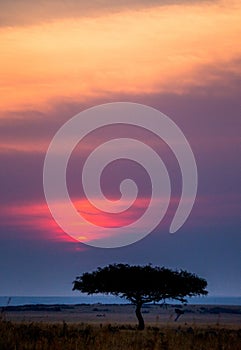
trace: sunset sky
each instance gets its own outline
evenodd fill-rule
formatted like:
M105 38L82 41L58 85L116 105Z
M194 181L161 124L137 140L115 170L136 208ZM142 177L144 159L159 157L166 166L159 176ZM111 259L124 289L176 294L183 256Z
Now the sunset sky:
M241 93L241 4L239 0L192 0L122 0L118 1L40 0L36 3L30 0L0 0L0 192L0 295L76 295L71 291L73 279L81 273L109 263L118 262L141 264L150 263L189 270L206 278L209 284L208 289L212 295L240 295L241 248L240 201L241 178L240 173ZM177 233L171 235L168 229L180 196L181 180L177 163L167 146L156 137L135 127L111 126L98 130L81 141L71 157L67 171L68 189L75 206L87 219L103 226L103 235L112 228L128 224L142 215L150 200L150 180L144 169L130 161L119 160L104 170L102 184L106 195L113 199L119 198L119 182L128 177L134 179L139 189L138 198L131 209L119 215L100 213L85 199L80 183L82 167L86 158L95 147L113 137L133 137L140 140L149 140L149 144L156 150L168 168L172 182L172 198L164 219L152 233L142 240L126 247L111 249L94 248L74 240L55 223L46 203L43 188L43 164L48 147L54 135L63 124L79 112L99 104L122 101L139 103L153 107L167 115L180 127L190 144L196 159L199 179L196 202L188 219ZM88 243L84 230L80 234L81 240Z

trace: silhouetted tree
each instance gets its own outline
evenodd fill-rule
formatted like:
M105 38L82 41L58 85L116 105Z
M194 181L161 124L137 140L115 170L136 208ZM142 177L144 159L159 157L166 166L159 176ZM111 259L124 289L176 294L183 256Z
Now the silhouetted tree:
M143 330L145 326L141 311L143 304L168 299L174 299L182 302L186 302L185 296L191 297L195 295L205 295L208 293L205 289L207 285L206 280L184 270L173 270L163 267L154 267L150 265L142 266L131 266L127 264L113 264L96 270L90 273L86 272L76 278L74 282L73 290L78 290L81 292L91 294L99 293L110 294L121 297L126 299L136 306L136 314L139 324L137 329Z

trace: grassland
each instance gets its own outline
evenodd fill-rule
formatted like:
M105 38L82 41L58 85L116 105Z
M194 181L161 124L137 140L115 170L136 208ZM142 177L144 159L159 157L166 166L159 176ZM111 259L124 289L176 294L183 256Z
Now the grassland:
M147 326L144 331L137 331L135 327L131 325L99 325L56 323L42 323L38 322L26 323L20 323L2 320L0 323L0 350L7 350L96 350L181 350L241 350L241 329L235 329L216 327L194 327L180 326L164 328L153 327Z
M183 306L184 313L176 323L175 304L164 308L157 305L146 305L143 309L143 313L146 323L146 328L143 332L136 329L136 320L133 305L106 305L102 304L90 305L83 304L79 305L40 305L10 306L1 308L0 329L0 350L192 350L241 350L241 308L237 306L203 306L193 305Z

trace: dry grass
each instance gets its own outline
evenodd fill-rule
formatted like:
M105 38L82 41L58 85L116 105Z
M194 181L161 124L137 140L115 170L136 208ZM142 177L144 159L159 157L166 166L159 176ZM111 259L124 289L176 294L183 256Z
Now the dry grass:
M126 325L115 326L111 325L98 326L85 324L49 323L16 323L2 320L0 323L0 350L7 350L96 350L181 350L240 350L241 338L241 329L236 329L213 327L172 327L168 328L148 327L143 332L137 331L135 327Z

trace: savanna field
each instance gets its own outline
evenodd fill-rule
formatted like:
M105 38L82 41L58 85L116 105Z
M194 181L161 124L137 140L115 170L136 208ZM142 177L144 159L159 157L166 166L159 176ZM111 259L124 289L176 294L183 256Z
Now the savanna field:
M0 326L0 350L136 350L241 350L241 311L239 306L189 305L181 307L184 312L176 322L176 305L169 305L165 307L153 304L143 306L143 313L146 326L143 331L137 330L137 320L135 314L135 306L128 304L89 304L67 305L55 304L57 305L37 305L9 306L1 309Z
M135 326L129 325L100 325L61 323L42 323L38 322L24 323L20 323L2 320L0 323L0 350L90 350L96 349L101 350L186 350L241 350L241 329L229 328L224 328L218 325L213 327L207 326L194 327L180 326L163 328L147 326L144 331L138 331Z

